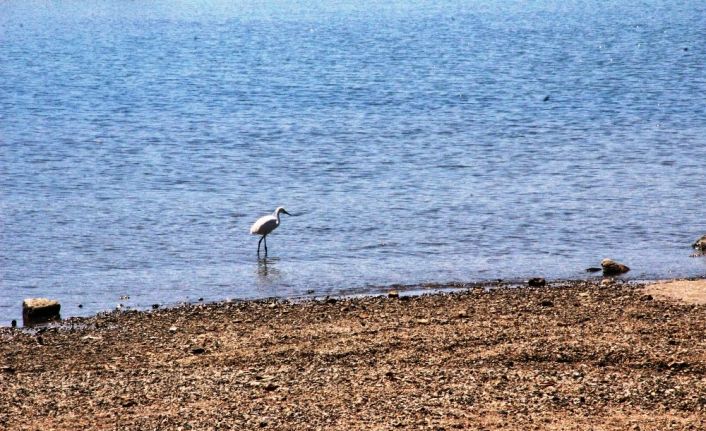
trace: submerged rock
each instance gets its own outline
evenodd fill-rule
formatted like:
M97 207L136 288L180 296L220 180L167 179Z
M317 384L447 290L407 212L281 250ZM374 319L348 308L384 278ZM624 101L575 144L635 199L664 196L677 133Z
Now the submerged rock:
M630 271L630 268L625 265L617 262L607 258L601 261L601 266L603 270L603 274L607 276L622 274Z
M24 326L31 326L36 324L48 322L54 320L60 320L60 303L57 301L44 298L29 298L24 300L22 305L23 311L23 322Z
M700 238L692 244L692 247L701 252L706 252L706 234Z

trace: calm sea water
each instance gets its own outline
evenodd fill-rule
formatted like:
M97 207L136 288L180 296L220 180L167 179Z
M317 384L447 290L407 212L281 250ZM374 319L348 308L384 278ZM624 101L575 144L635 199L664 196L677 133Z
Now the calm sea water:
M23 297L49 297L61 300L64 316L90 314L117 306L138 307L184 301L365 292L388 284L522 278L532 276L581 278L605 256L631 265L630 278L696 276L706 273L706 259L690 257L690 243L706 231L706 4L702 1L394 1L197 1L178 6L168 1L8 1L0 4L0 325L19 317ZM247 234L251 222L281 205L293 213L269 239L270 258L257 260L257 238Z

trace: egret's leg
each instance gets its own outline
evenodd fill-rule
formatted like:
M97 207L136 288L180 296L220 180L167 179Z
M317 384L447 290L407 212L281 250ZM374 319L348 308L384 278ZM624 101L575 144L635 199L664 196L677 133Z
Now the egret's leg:
M266 238L266 235L264 236L263 237L264 241L265 255L266 257L268 253Z
M259 256L260 252L260 245L263 240L266 237L262 236L264 237L261 237L258 243L257 253Z

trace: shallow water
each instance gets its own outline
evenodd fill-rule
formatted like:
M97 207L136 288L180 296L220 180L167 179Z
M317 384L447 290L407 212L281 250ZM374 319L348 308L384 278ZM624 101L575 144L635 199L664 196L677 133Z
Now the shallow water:
M75 1L8 1L0 9L0 325L19 317L22 298L44 296L61 300L64 316L89 314L117 306L141 307L183 301L364 292L378 285L541 276L556 278L586 277L584 269L609 256L629 264L632 278L696 276L706 273L706 259L690 257L689 244L706 231L703 203L706 199L706 54L704 41L705 3L668 1L657 7L636 2L536 2L514 6L501 2L403 2L199 2L175 8L171 2ZM250 223L281 204L293 213L268 240L270 259L256 259L257 238L247 234Z

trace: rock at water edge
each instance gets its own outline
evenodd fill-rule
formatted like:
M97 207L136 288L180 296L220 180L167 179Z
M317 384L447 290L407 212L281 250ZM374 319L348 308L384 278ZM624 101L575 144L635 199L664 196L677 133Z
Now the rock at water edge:
M622 274L630 271L630 268L623 264L606 258L601 261L601 266L603 269L603 274L607 276Z
M22 305L23 311L23 322L24 326L29 326L54 320L60 320L60 303L57 301L44 298L29 298L24 300Z

